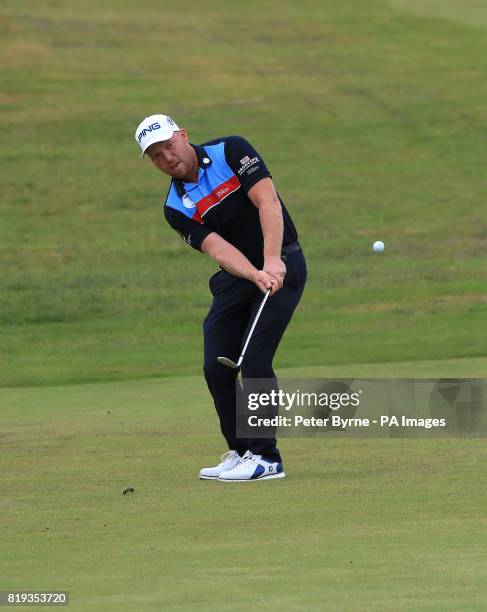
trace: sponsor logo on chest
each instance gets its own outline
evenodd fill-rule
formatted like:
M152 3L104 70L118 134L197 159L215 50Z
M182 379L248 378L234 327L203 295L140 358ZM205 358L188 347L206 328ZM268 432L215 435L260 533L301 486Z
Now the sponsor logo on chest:
M197 221L202 222L202 218L209 210L217 205L231 194L239 189L241 184L237 177L235 175L218 186L206 196L195 203L196 207L196 210L192 218Z

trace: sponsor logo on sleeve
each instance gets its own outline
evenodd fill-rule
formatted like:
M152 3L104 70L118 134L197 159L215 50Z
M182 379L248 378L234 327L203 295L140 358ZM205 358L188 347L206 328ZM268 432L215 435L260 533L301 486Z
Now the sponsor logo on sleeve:
M188 236L185 236L183 232L179 230L176 230L179 235L183 241L184 242L189 245L191 245L191 234L188 234Z
M260 158L256 156L250 159L249 156L246 156L240 160L241 166L238 171L238 175L240 176L245 173L249 174L260 167L254 165L260 162ZM253 166L256 166L250 171L249 169Z

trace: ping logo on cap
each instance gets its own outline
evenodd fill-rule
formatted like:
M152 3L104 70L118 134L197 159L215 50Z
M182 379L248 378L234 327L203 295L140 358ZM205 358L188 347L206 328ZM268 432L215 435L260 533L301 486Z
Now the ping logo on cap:
M148 133L161 128L160 124L156 122L157 123L153 123L139 133L137 137L140 144L141 139Z
M141 148L143 157L148 147L157 142L162 142L171 138L174 133L181 130L171 117L161 114L155 114L147 117L137 126L134 135L135 140Z

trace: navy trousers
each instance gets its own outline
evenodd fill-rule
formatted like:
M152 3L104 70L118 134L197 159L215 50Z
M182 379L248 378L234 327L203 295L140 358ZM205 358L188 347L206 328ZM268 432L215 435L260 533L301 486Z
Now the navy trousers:
M221 430L229 449L235 450L242 456L247 450L275 461L282 461L274 438L236 438L236 410L237 394L242 393L237 371L217 362L217 356L226 356L237 362L253 321L264 295L253 282L233 276L222 269L210 278L209 284L213 299L212 305L203 325L204 335L204 375L219 417ZM257 378L275 379L272 363L279 343L304 290L307 274L305 259L301 249L282 257L287 267L283 288L267 300L247 349L241 368L242 379Z

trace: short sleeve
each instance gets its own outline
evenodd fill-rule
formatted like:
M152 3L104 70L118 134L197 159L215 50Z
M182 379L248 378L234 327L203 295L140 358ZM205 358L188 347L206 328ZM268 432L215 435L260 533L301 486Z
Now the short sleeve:
M226 162L235 173L239 180L245 192L248 192L252 186L262 179L271 176L262 158L252 145L246 140L239 136L231 136L225 140L225 154Z
M181 237L185 242L196 250L201 251L201 245L205 238L214 231L203 224L193 220L177 210L166 204L164 207L164 214L166 219L169 224Z

